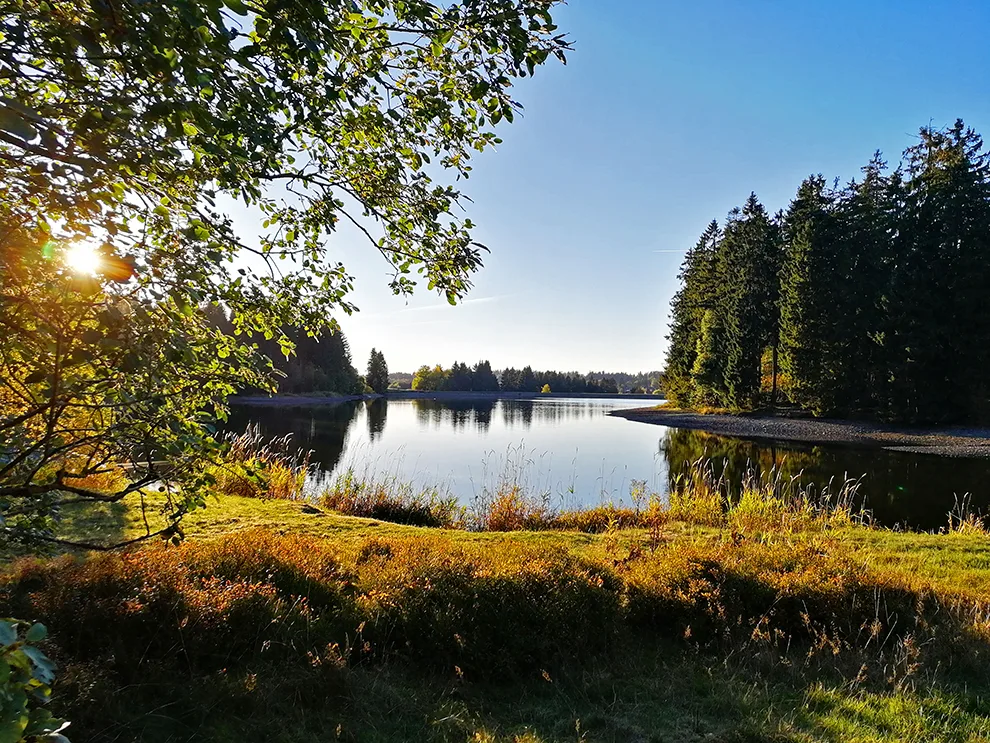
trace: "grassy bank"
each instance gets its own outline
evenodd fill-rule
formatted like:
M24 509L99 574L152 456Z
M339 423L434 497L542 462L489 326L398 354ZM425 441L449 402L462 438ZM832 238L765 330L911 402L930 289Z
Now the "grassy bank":
M899 534L818 517L778 527L758 518L710 524L670 516L658 528L607 528L603 534L555 530L487 532L416 527L341 515L299 501L225 496L189 516L182 547L158 545L126 553L15 562L1 584L0 613L43 620L51 627L50 651L61 664L54 705L75 723L74 740L635 741L985 740L990 736L990 681L987 670L990 544L976 528L938 535ZM68 516L64 530L102 528L107 537L132 536L145 528L140 508L114 506Z

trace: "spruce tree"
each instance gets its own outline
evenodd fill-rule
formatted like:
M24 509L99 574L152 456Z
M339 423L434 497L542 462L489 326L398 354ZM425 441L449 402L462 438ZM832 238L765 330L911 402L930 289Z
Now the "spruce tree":
M990 306L987 299L990 280L990 164L980 136L959 121L947 130L921 129L919 143L905 151L907 178L904 217L899 235L897 265L891 295L893 404L897 418L929 422L958 419L973 415L986 401L988 350L990 343Z
M745 408L755 404L760 390L760 369L763 349L777 344L778 274L780 264L778 230L755 194L751 194L741 211L735 210L730 214L718 252L719 273L724 285L725 349L724 380L727 402L734 407Z
M713 220L708 226L696 245L685 254L678 277L681 287L672 300L670 332L667 337L669 342L666 366L664 372L664 383L668 398L680 404L691 404L694 390L692 373L703 318L706 312L714 307L717 295L716 286L716 251L720 235L718 222Z
M488 360L478 361L472 371L472 389L475 391L499 391L499 382L497 377L494 373Z
M843 320L842 308L837 306L834 295L840 278L836 273L835 253L838 242L835 226L834 196L827 192L824 178L819 175L810 177L802 183L783 220L784 257L781 273L780 314L781 367L787 379L791 400L820 414L834 410L839 393L836 382L837 342L834 325Z
M691 372L693 387L692 400L693 404L707 406L720 405L725 398L724 375L723 363L724 333L721 315L714 309L705 311L701 324L701 331L696 342L696 351Z
M863 169L863 180L851 182L840 196L837 204L844 273L838 293L836 312L842 316L840 346L834 351L844 359L845 378L841 390L847 412L875 417L889 417L890 404L889 375L890 304L891 277L896 265L894 248L897 244L903 199L901 172L886 173L887 165L878 151Z
M520 386L520 390L526 392L538 392L540 388L537 382L536 376L531 366L527 365L521 372Z
M366 379L367 384L378 394L384 394L388 387L388 368L383 353L380 352L373 348L371 352Z

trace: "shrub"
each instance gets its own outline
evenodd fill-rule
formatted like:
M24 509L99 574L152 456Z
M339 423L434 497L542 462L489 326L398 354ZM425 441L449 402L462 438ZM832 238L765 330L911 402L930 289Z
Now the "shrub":
M475 677L509 678L605 658L615 643L663 639L719 649L748 658L785 657L788 663L845 663L851 672L894 684L908 683L919 668L962 668L984 675L989 638L988 603L983 597L934 589L925 583L867 569L829 533L762 532L748 535L728 530L657 543L646 551L634 532L626 542L594 541L580 557L539 537L459 536L436 532L343 543L261 531L243 532L220 539L88 557L19 561L0 581L0 612L38 618L48 623L61 658L105 665L122 684L139 679L149 663L202 673L243 672L267 658L288 667L306 667L317 662L383 662L399 657L414 667Z
M43 624L28 625L12 619L0 619L0 735L5 742L18 743L41 740L53 741L67 741L60 733L69 723L55 717L43 706L48 703L54 678L54 665L35 645L46 638L47 630ZM22 637L21 626L27 627Z

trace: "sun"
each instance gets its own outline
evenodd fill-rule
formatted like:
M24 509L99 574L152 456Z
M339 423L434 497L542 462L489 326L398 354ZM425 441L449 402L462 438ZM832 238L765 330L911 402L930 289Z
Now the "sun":
M76 243L65 252L64 259L65 263L68 268L77 273L92 276L96 275L100 267L102 259L95 246L91 244L81 243Z

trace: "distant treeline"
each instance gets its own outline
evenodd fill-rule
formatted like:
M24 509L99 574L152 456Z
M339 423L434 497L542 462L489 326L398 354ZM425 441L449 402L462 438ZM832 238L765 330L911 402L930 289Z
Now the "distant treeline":
M540 392L548 385L550 392L561 393L609 393L614 394L620 391L615 379L610 377L596 378L574 372L566 373L551 371L534 371L529 365L520 370L509 367L503 370L500 377L501 388L505 391Z
M786 211L771 217L754 195L721 226L714 220L685 258L680 272L681 288L672 300L668 358L663 378L666 395L681 404L751 409L772 401L790 401L820 415L841 414L911 422L987 419L990 406L990 167L979 135L959 122L947 130L922 128L918 143L905 151L901 165L890 172L878 152L864 168L862 177L842 187L817 175L804 180Z
M583 374L575 372L535 371L530 365L521 369L507 368L498 372L493 371L489 361L481 361L473 366L456 362L449 369L442 366L423 366L412 376L411 389L419 391L481 391L542 392L546 386L553 393L587 393L652 392L659 381L659 373L619 375L631 386L621 388L615 376L598 373ZM394 374L389 376L394 386L401 382L402 375Z

